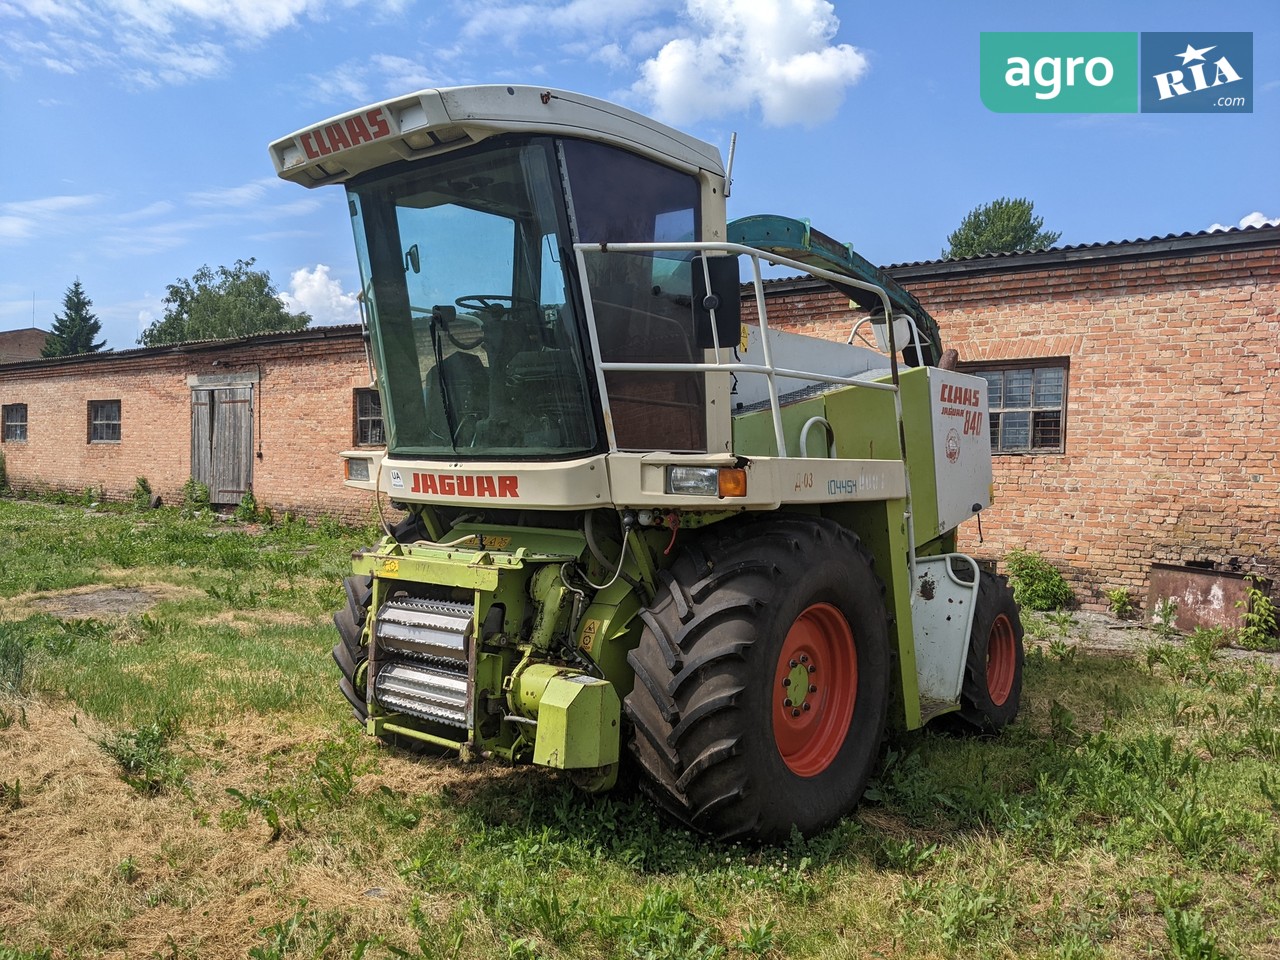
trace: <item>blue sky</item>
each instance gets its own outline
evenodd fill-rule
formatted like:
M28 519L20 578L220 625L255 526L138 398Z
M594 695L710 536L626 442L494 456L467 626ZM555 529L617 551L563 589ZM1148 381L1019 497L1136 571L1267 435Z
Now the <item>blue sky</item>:
M723 149L739 133L730 216L772 212L805 218L879 264L934 259L967 210L1001 196L1028 196L1063 245L1133 239L1280 218L1280 5L1273 0L1060 3L812 0L468 0L0 0L0 330L52 324L67 286L80 278L112 348L132 348L142 327L162 315L166 285L208 266L255 257L294 308L308 309L319 323L354 322L355 259L340 187L310 191L275 179L266 148L271 140L363 104L427 87L489 82L546 85L601 96L667 120ZM984 31L1247 31L1254 33L1253 114L1032 115L991 113L979 100L979 36Z

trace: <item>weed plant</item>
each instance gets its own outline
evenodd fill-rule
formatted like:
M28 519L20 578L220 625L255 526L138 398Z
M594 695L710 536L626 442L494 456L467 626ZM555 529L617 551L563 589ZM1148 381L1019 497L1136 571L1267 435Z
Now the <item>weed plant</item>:
M135 487L132 496L132 503L135 509L139 511L144 511L150 509L153 496L153 492L149 482L145 476L138 476L135 481Z
M1176 598L1166 597L1158 600L1153 608L1152 617L1152 629L1161 637L1167 638L1178 635L1176 624L1178 605Z
M1130 619L1136 610L1132 594L1128 588L1116 588L1105 591L1110 612L1118 619L1125 620Z
M1237 633L1237 643L1246 649L1263 650L1276 649L1280 642L1280 612L1268 593L1261 589L1262 580L1251 575L1246 580L1245 597L1235 605L1242 610L1243 625Z
M1035 611L1052 611L1061 609L1074 603L1074 593L1060 572L1038 553L1014 548L1004 559L1016 600L1021 607Z

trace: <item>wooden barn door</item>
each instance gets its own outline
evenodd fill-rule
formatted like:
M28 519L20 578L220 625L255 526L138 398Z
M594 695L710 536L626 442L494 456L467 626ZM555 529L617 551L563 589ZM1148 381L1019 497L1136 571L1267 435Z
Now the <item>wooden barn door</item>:
M253 390L251 386L198 389L192 390L191 476L208 487L212 504L219 505L237 505L250 488L252 481L253 449Z

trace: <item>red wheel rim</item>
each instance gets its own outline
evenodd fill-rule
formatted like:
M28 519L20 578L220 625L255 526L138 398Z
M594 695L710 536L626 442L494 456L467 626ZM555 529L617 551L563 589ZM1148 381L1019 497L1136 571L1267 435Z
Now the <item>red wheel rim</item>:
M799 777L813 777L825 771L836 758L848 735L857 694L857 654L852 631L844 615L835 607L825 602L810 605L797 617L785 638L775 671L773 702L773 729L776 747L786 766Z
M986 670L988 694L992 702L997 706L1004 705L1011 693L1016 672L1016 638L1012 622L1006 614L999 614L992 625L988 639Z

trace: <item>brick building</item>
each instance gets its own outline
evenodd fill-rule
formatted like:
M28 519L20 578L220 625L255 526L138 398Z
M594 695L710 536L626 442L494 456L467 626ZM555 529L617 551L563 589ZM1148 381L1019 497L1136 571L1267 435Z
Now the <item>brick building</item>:
M987 377L990 389L997 503L983 517L984 544L977 544L974 523L964 525L964 550L997 559L1014 546L1041 552L1069 577L1083 602L1104 603L1103 590L1125 587L1145 597L1153 564L1204 570L1205 602L1217 602L1211 591L1225 588L1228 614L1236 571L1280 580L1280 227L1268 227L891 267L888 271L920 300L938 321L947 346L959 348L963 368ZM845 339L852 325L846 299L807 279L768 282L770 324L831 339Z
M1154 564L1205 572L1208 591L1250 571L1280 579L1280 230L1269 227L892 267L889 271L927 306L970 371L984 375L991 386L997 503L983 516L983 544L972 521L963 527L964 550L996 560L1014 546L1038 550L1070 578L1085 603L1101 603L1104 590L1123 586L1146 596ZM0 365L1 446L11 483L20 488L103 489L109 497L128 497L139 475L171 503L191 475L208 483L217 502L235 503L250 484L258 501L280 511L364 518L372 507L366 496L341 486L339 450L381 443L381 422L358 327L330 327L250 338ZM813 281L768 281L771 324L832 339L845 339L854 319L846 299Z
M192 476L209 486L214 503L237 504L250 485L258 501L277 511L364 519L372 508L367 495L343 487L338 452L362 444L382 444L380 415L358 326L328 327L226 341L204 342L0 365L0 447L11 484L20 489L102 490L111 499L128 498L141 475L167 503L178 502L184 483Z
M0 331L0 364L16 362L41 357L50 333L46 331L33 327L7 331Z

